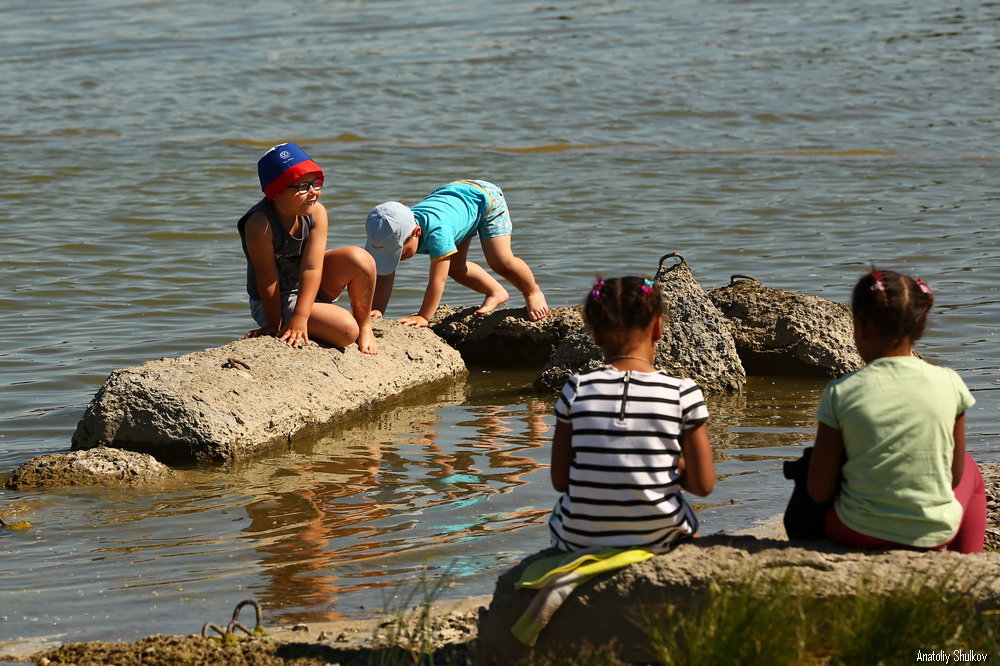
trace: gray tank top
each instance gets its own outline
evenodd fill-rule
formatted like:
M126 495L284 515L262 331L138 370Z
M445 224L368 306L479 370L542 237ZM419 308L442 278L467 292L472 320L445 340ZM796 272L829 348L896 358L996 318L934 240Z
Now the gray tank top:
M255 272L249 257L245 235L245 225L250 216L257 212L263 212L269 221L272 234L272 240L279 276L279 287L281 293L297 292L299 284L300 267L302 251L313 225L311 216L302 216L301 237L297 238L289 234L282 225L271 202L265 198L255 205L242 216L237 224L244 254L247 260L246 289L251 299L259 300L260 296L258 291Z

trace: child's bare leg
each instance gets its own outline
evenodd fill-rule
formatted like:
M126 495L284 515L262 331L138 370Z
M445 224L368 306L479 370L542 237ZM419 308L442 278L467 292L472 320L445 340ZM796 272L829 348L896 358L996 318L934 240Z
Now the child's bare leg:
M359 339L359 326L352 314L344 308L334 304L318 302L313 306L307 325L310 338L338 347L344 348Z
M451 259L449 271L449 276L457 282L462 285L484 295L484 301L474 314L485 314L492 311L509 300L509 294L498 281L477 264L466 259L471 239L460 245L457 252Z
M374 258L361 247L349 246L329 250L325 253L321 286L321 291L330 298L335 298L346 288L350 299L351 311L357 330L353 339L349 340L346 345L356 340L360 351L367 354L378 354L372 327L371 310L376 276Z
M524 261L513 254L511 246L511 235L481 238L482 247L490 267L506 279L521 292L525 299L526 309L529 320L536 321L543 318L548 314L549 308L544 295L534 278L533 273Z

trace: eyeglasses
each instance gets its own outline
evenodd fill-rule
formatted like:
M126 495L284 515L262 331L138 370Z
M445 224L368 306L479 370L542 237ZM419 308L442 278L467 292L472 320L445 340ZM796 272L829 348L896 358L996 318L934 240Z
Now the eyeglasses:
M322 188L324 183L324 179L320 178L310 182L304 182L288 186L289 189L295 189L300 194L305 194L312 188L319 192Z

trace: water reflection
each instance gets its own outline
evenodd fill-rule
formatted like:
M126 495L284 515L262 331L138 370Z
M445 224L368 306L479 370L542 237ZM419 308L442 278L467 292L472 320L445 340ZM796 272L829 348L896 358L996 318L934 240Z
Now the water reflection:
M544 520L547 509L495 506L489 500L530 482L526 476L544 465L527 452L544 448L551 426L544 420L551 407L539 398L522 405L487 401L469 406L461 389L426 402L397 406L381 412L375 421L296 446L296 453L259 465L255 484L267 494L247 504L248 525L242 530L253 538L268 580L259 598L272 609L289 609L288 620L329 620L344 616L335 603L343 594L393 585L401 578L417 575L442 548Z
M370 424L347 429L298 446L295 453L263 465L265 496L246 506L250 521L244 531L254 536L268 581L260 598L290 620L330 620L352 612L337 605L343 598L371 600L373 592L433 569L439 575L464 554L480 552L473 540L544 524L554 495L546 472L553 423L552 396L533 395L524 387L530 382L516 373L482 373L462 389L417 404L399 405L381 412ZM748 510L734 512L746 516L760 511L751 507L763 501L778 507L785 487L780 477L780 460L795 457L813 435L815 408L824 380L790 378L751 378L742 394L710 394L711 434L721 482L711 502L699 506L706 515L706 531L712 531L722 510L733 516L734 505L748 503ZM482 563L475 558L459 575L475 575ZM544 547L548 540L539 532L528 550Z
M714 449L718 483L708 502L693 504L699 512L703 533L743 530L782 511L792 489L781 473L782 461L800 456L803 447L812 443L816 425L815 411L825 380L821 379L782 377L749 377L742 393L734 395L710 395L708 399L710 411L710 432Z

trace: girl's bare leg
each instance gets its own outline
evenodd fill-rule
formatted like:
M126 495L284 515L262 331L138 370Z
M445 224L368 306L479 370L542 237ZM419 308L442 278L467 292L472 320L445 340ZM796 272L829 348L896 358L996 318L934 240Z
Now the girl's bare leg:
M311 339L318 340L336 347L344 348L356 341L360 341L358 324L350 312L344 308L331 303L316 302L313 307L308 322L308 332Z
M371 310L375 284L375 263L371 255L361 247L349 246L328 250L324 256L323 274L320 288L323 295L329 299L337 298L346 287L350 301L351 313L338 306L330 305L321 309L323 320L316 323L321 327L330 327L330 333L341 339L353 329L341 321L341 317L328 310L335 307L353 320L354 337L336 346L345 346L356 340L360 351L367 354L378 354L371 322ZM313 310L316 315L318 306L327 304L317 303ZM309 323L312 331L312 316ZM324 337L316 336L325 341Z

